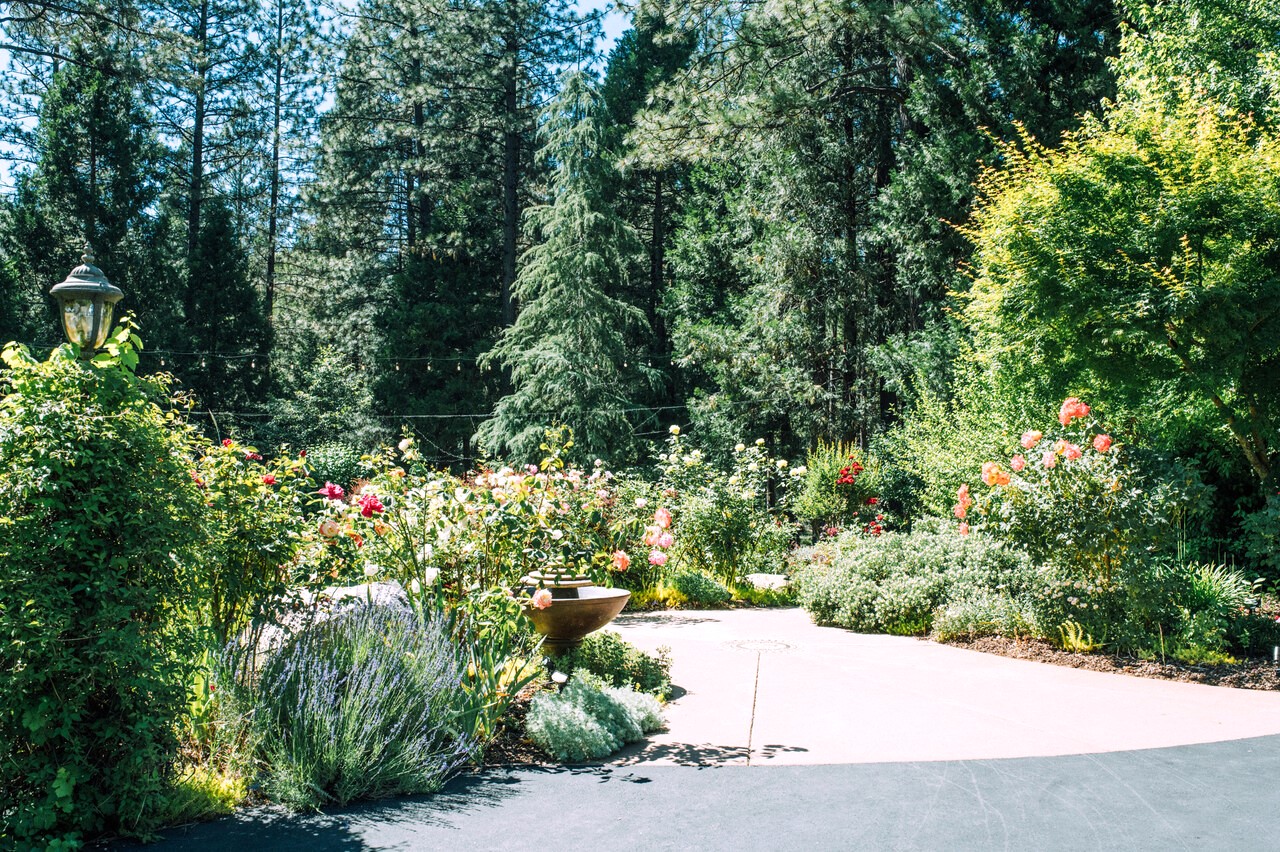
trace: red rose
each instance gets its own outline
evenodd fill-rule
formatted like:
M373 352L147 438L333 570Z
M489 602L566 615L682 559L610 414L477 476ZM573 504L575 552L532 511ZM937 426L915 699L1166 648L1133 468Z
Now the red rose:
M380 513L384 511L384 507L375 493L368 493L361 496L357 502L361 511L361 515L366 518L370 518L375 513Z

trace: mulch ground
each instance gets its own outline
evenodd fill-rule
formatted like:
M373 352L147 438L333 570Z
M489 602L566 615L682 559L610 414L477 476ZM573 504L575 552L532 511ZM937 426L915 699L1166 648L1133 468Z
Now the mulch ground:
M551 765L559 763L524 735L524 720L536 689L531 688L523 691L508 708L501 721L497 735L485 748L481 766Z
M1256 659L1221 665L1191 665L1172 660L1147 660L1100 653L1079 653L1059 649L1042 640L998 637L980 637L972 639L952 641L946 644L1004 656L1096 671L1244 689L1280 690L1280 674L1272 661Z

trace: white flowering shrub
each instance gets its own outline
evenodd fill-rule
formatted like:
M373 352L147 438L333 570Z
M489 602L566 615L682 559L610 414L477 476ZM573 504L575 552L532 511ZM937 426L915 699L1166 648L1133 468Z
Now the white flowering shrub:
M570 763L602 758L662 727L661 707L655 698L627 687L610 687L588 672L578 672L560 693L544 692L534 697L525 721L526 733L535 744L559 760Z
M732 585L739 583L752 572L780 573L797 528L784 514L788 484L804 476L804 467L792 468L786 460L771 457L762 438L749 445L740 443L734 448L730 470L724 470L709 461L700 450L687 448L675 426L660 459L660 487L673 516L674 547L671 552L674 568L694 568Z

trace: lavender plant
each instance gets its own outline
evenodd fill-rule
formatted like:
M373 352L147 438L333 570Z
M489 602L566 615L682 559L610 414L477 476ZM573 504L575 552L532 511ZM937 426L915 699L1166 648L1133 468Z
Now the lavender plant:
M343 805L356 799L436 791L477 749L476 739L457 725L457 710L467 702L463 685L466 672L445 617L401 606L358 602L298 632L267 660L259 673L252 672L245 649L233 647L224 655L224 680L241 715L248 740L263 769L262 787L267 794L294 809L311 809L326 805Z

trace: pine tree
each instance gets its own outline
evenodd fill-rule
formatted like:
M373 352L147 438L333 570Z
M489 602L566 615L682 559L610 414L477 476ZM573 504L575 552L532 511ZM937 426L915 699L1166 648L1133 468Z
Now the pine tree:
M611 209L602 192L609 168L599 97L586 72L573 72L566 77L544 120L545 144L540 153L554 163L548 203L529 210L528 225L537 241L526 254L513 291L523 305L519 315L488 356L510 371L514 391L500 400L493 417L482 425L478 436L485 449L523 460L535 460L547 429L565 424L573 431L579 455L608 458L615 464L630 460L635 448L630 423L635 397L655 372L638 362L628 343L627 330L645 327L643 312L617 297L634 257L643 250L635 231Z
M165 237L153 211L160 189L155 177L160 153L147 116L136 95L140 73L127 56L116 56L96 38L87 47L76 43L66 50L76 61L61 65L43 99L33 140L40 159L35 169L21 176L6 233L9 242L4 252L15 275L28 287L46 291L75 265L87 242L95 249L96 262L127 295L123 308L133 313L143 327L157 329L151 345L163 345L174 324L174 279L165 256ZM49 327L42 317L33 328L20 329L47 341ZM45 310L48 300L39 298L40 307Z
M200 356L198 365L193 357L177 372L186 388L194 391L201 410L212 411L215 418L223 418L218 428L250 428L254 421L238 419L236 415L255 414L267 388L267 365L258 362L267 331L259 296L249 279L242 235L237 232L230 206L217 197L208 199L190 268L191 286L188 291L185 333L190 346Z
M920 333L938 319L964 248L945 220L962 221L971 202L970 179L991 143L983 133L1013 134L1016 119L1066 127L1109 90L1105 59L1114 47L1115 20L1105 15L1107 3L1012 4L983 0L939 4L886 0L857 4L788 0L778 3L655 3L678 36L697 39L691 64L658 90L634 133L640 161L651 166L682 160L700 169L698 196L689 199L672 249L674 280L666 300L676 360L693 386L692 416L700 426L728 438L769 432L785 443L809 444L818 438L868 440L899 416L901 379L936 340ZM943 326L941 343L949 346L954 332Z

